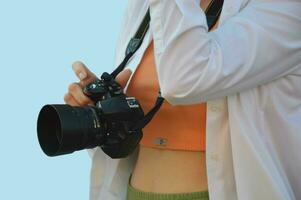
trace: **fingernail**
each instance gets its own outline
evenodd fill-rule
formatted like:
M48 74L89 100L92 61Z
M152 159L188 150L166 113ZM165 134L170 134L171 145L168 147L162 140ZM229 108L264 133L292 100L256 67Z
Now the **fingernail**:
M78 75L81 81L82 80L86 78L86 73L84 72L80 72Z

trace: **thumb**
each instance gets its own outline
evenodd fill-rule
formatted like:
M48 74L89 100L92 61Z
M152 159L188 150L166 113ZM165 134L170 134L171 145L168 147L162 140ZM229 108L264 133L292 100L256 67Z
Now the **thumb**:
M80 80L80 85L83 87L94 81L97 78L95 74L90 71L82 62L78 61L77 61L72 64L72 68L75 73Z

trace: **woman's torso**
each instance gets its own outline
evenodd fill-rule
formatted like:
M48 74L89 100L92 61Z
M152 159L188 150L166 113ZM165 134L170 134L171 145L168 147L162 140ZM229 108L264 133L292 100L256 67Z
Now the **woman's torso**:
M160 193L174 193L191 192L207 190L208 187L207 182L206 172L205 151L187 151L152 148L140 145L138 158L133 173L132 172L131 184L134 188L145 191ZM143 67L143 65L147 65L154 60L153 56L153 45L151 44L146 51L151 53L144 55L139 67ZM203 0L201 3L201 7L204 11L211 0ZM128 93L130 96L131 90L131 82L128 88ZM155 68L154 64L149 67Z

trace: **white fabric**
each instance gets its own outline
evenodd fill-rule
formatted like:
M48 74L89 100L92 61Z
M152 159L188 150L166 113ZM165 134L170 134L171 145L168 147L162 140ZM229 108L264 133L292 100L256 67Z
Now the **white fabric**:
M154 40L155 56L160 86L164 97L173 105L207 102L207 125L206 158L210 200L268 200L286 200L301 199L301 11L301 0L225 0L218 29L212 32L208 33L205 16L199 5L199 0L130 0L127 9L116 53L116 66L122 61L127 43L136 31L149 5L152 17L150 28L141 47L127 65L134 71L139 63L146 48L152 39ZM91 186L90 200L125 200L127 183L136 161L137 151L127 158L114 160L105 155L99 147L92 152Z

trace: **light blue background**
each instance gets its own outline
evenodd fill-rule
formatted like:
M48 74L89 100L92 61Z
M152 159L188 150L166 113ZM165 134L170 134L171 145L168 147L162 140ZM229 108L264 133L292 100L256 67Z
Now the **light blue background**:
M36 121L39 110L46 103L63 103L63 97L69 84L77 80L71 69L72 62L76 60L83 60L97 75L112 68L114 55L114 51L125 8L127 1L108 1L44 0L0 0L0 132L0 200L17 200L21 199L32 200L77 200L88 199L89 193L89 181L91 161L86 151L79 152L64 156L50 158L45 156L40 149L36 135Z

